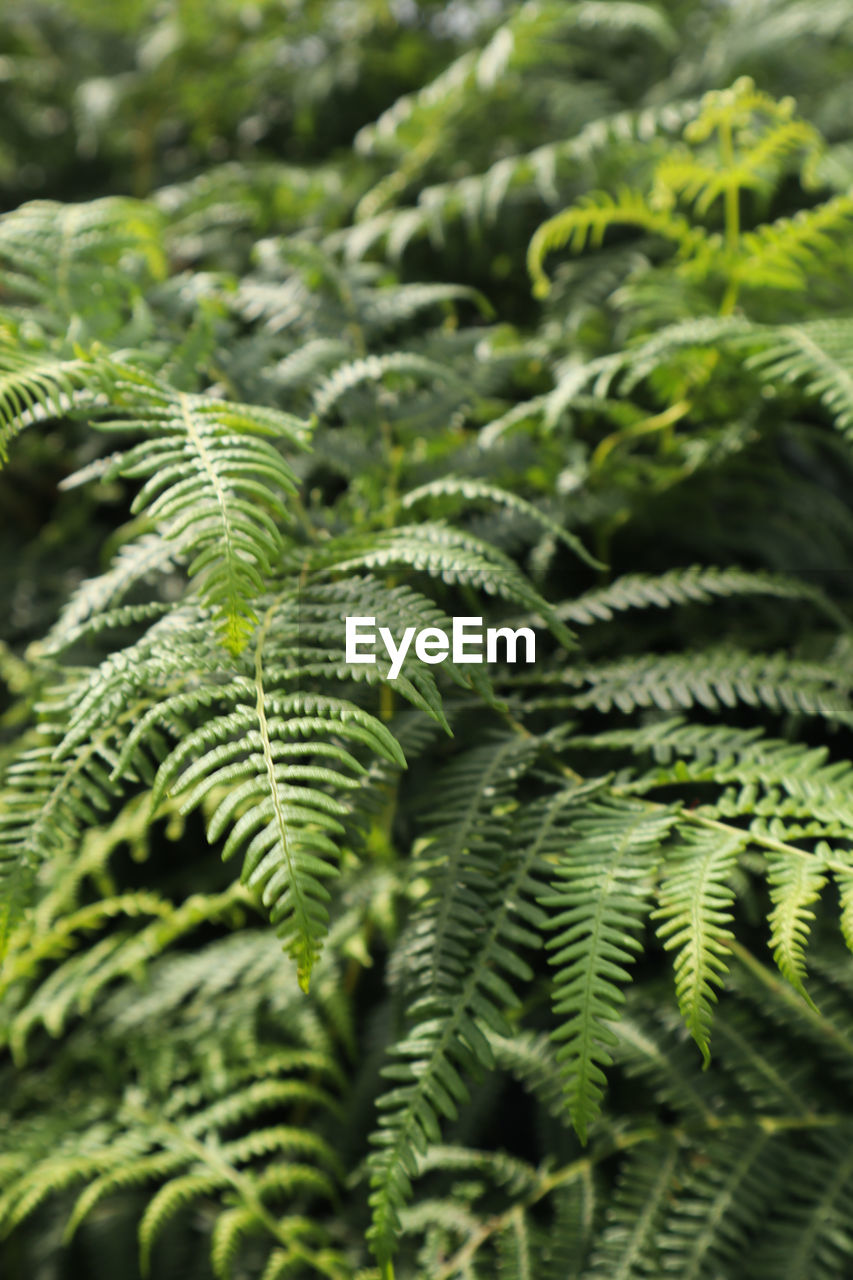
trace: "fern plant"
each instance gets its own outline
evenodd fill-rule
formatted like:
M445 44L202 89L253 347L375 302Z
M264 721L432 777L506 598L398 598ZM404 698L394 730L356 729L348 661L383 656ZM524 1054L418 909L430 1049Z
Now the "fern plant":
M9 495L57 455L45 529L14 541L25 583L82 514L101 538L79 541L71 571L48 587L9 590L8 642L0 648L0 1081L0 1254L7 1274L274 1277L691 1277L841 1280L853 1257L850 1082L853 1077L853 850L850 559L849 178L842 144L718 52L727 82L711 89L682 17L642 4L483 9L460 50L452 5L414 43L428 75L361 130L346 161L226 166L144 195L26 203L0 218L0 445ZM344 620L367 616L394 632L450 627L454 615L537 632L535 664L493 663L351 660ZM188 9L142 67L196 57L199 36ZM499 155L478 125L485 115L511 130L516 149ZM371 4L358 19L367 46L391 9ZM267 58L274 6L259 6L256 49ZM767 6L769 21L800 20L791 2ZM643 46L643 71L613 54ZM302 34L319 18L305 5L293 21ZM204 150L208 116L186 145Z

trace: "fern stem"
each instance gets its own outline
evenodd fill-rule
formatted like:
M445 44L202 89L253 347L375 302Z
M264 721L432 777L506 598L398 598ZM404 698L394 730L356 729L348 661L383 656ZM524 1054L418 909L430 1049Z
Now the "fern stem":
M644 419L619 432L613 433L602 440L596 448L590 461L590 469L594 471L600 468L613 449L624 440L658 432L668 433L664 438L671 438L671 427L684 418L692 409L692 402L687 399L682 399L665 410Z
M725 210L725 240L727 248L732 252L737 248L740 232L739 190L735 185L727 183L724 196ZM719 133L721 160L725 169L733 170L735 159L731 125L730 120L722 115L719 125Z

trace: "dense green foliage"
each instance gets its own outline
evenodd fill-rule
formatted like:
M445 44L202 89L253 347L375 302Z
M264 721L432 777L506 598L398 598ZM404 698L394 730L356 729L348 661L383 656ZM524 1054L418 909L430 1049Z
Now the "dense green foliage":
M16 1280L88 1277L505 1280L841 1280L853 1270L853 599L853 309L853 13L845 2L487 4L322 0L10 3L0 19L0 95L4 101L0 234L0 626L0 1271ZM347 662L343 619L357 614L393 628L445 626L455 614L537 629L537 663L470 666Z

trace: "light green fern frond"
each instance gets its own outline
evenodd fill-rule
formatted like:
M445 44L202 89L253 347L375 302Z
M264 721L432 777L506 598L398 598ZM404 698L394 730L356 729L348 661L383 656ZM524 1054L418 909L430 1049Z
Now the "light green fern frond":
M685 254L697 253L705 234L670 208L653 206L644 192L624 187L615 196L606 191L584 197L575 205L542 224L532 238L528 250L527 263L536 297L548 296L550 285L542 264L548 254L566 247L575 252L582 252L586 246L600 247L607 229L623 225L632 226L672 242Z
M278 523L287 517L279 494L295 491L295 476L270 439L284 439L291 448L305 447L305 423L288 415L256 406L238 405L210 397L179 392L125 366L114 382L118 403L127 405L128 417L98 423L101 429L145 433L145 441L128 449L111 464L110 474L146 481L133 502L132 511L144 511L189 560L188 573L197 576L201 596L213 609L226 646L235 654L244 647L256 618L251 602L259 594L282 553L283 537Z
M727 943L733 939L731 906L734 896L730 883L737 855L748 841L747 833L681 828L678 848L668 851L659 890L659 905L652 917L659 920L658 934L667 950L676 950L674 961L676 996L688 1029L702 1052L704 1063L710 1062L709 1041L714 989L726 971Z
M23 428L47 417L59 417L71 411L78 402L78 393L83 390L98 391L99 364L78 357L65 359L44 353L27 353L3 343L0 353L0 465L7 460L9 442Z
M600 1112L605 1082L602 1068L611 1062L609 1050L616 1040L608 1024L615 1018L624 999L623 988L630 980L629 968L640 945L637 936L649 907L654 869L663 843L675 820L674 811L653 812L638 804L597 801L573 810L571 792L531 808L524 821L544 826L544 851L557 859L551 892L538 900L552 912L548 927L558 932L547 942L555 968L553 1006L559 1022L555 1035L568 1109L579 1136L585 1143L589 1128Z

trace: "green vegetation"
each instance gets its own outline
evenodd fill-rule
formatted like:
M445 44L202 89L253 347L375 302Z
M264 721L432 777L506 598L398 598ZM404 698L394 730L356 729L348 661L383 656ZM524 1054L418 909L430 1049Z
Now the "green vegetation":
M0 1272L14 1280L169 1280L641 1280L842 1280L853 1271L853 504L853 12L847 3L429 3L423 0L8 1L0 18L0 511ZM459 614L538 631L536 665L424 665L410 650L395 681L381 648L373 666L346 661L345 617L445 631Z

